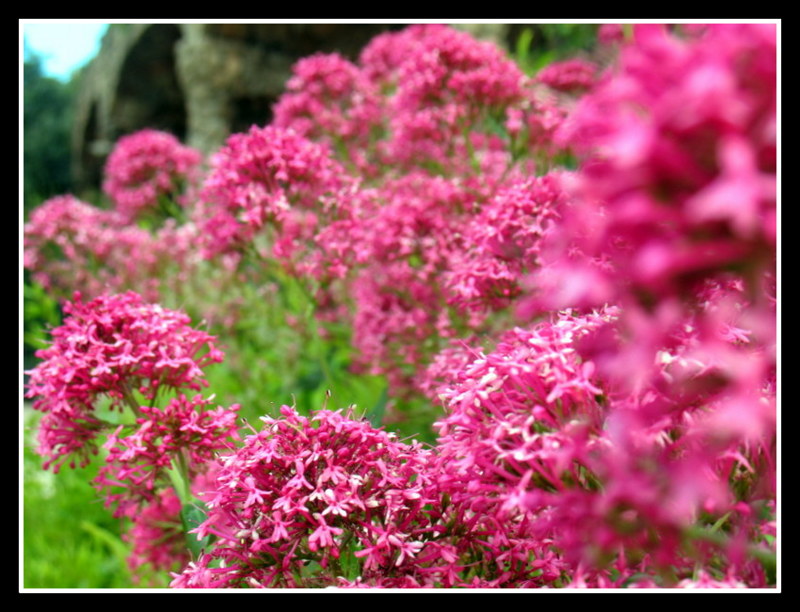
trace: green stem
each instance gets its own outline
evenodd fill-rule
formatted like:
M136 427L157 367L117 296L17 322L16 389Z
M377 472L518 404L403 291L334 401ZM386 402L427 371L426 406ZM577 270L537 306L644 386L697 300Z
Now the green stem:
M139 403L136 400L131 390L128 386L124 386L122 390L123 398L127 406L131 408L133 412L136 417L140 417L141 415Z
M172 462L172 467L168 472L174 488L177 495L180 500L182 505L186 505L192 501L192 498L189 486L190 481L188 467L183 450L182 450L174 456Z
M686 530L686 534L690 539L708 542L723 549L730 544L730 539L724 533L713 530L716 525L710 529L699 526L694 526L690 527ZM755 544L751 544L746 547L746 551L749 556L759 561L766 567L775 567L776 563L776 553L766 548Z
M633 24L627 23L622 25L623 34L626 42L633 42Z

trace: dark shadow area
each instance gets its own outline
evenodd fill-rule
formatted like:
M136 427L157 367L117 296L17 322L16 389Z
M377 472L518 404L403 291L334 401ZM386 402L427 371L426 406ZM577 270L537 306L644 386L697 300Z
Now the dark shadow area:
M147 29L129 53L121 69L113 115L117 118L115 132L112 136L114 140L125 134L145 128L153 128L169 132L182 141L186 136L186 114L184 96L177 77L174 52L175 44L181 37L181 30L177 25L157 24Z

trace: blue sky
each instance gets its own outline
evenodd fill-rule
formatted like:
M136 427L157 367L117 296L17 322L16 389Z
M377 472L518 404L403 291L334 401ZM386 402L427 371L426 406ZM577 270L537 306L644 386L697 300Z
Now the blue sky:
M69 79L73 71L87 63L98 51L102 37L107 27L107 23L80 21L25 22L20 25L26 47L36 52L43 60L44 74L65 81Z

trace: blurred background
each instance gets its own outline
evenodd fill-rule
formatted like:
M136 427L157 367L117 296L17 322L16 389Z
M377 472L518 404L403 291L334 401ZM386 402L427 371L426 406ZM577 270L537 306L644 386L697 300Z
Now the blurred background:
M406 24L339 24L335 23L277 24L146 24L63 23L21 23L24 42L24 204L26 212L52 195L69 192L88 199L98 191L104 161L118 137L147 127L170 132L183 142L208 154L223 144L228 134L270 122L272 105L282 92L294 61L317 52L337 52L354 61L366 43L381 31L402 29ZM530 73L555 60L591 50L595 42L597 25L589 24L455 24L479 38L491 40L513 54Z

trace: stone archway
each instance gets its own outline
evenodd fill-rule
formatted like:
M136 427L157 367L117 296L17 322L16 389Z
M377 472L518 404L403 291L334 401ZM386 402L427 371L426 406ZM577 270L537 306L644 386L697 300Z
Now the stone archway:
M164 24L151 26L145 30L128 52L121 67L111 112L114 119L111 137L115 140L121 136L146 127L170 132L182 141L186 136L186 107L183 90L179 83L175 59L175 45L182 35L179 25Z

